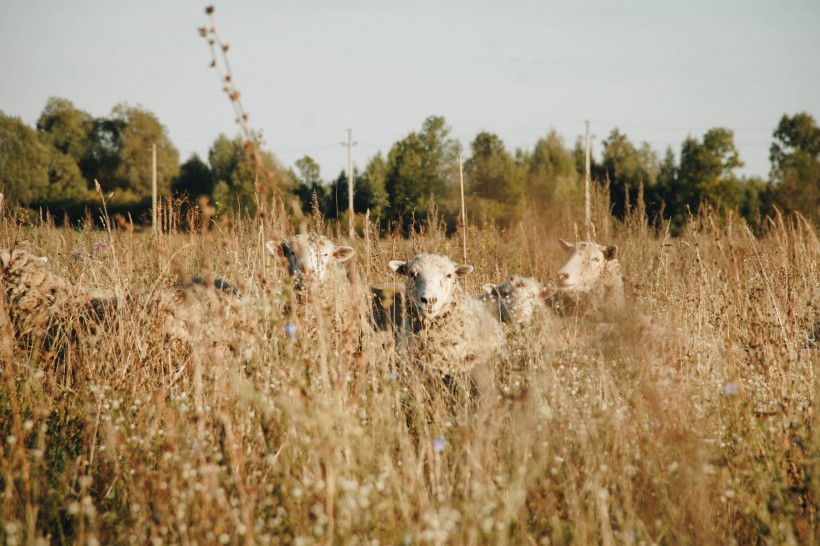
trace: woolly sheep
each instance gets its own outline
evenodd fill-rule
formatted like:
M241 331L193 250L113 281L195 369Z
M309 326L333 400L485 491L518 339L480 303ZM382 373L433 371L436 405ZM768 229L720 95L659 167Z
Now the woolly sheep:
M506 324L520 326L530 323L542 310L546 310L545 299L550 293L539 281L532 277L523 277L519 275L513 275L501 285L493 284L484 284L481 298L490 312L498 319Z
M0 264L2 268L2 285L8 305L8 312L18 337L22 339L32 336L36 339L45 339L50 343L57 327L73 329L77 316L102 321L123 304L112 292L87 288L70 283L50 270L48 259L18 248L12 252L0 249ZM234 351L237 345L234 335L242 320L240 313L233 312L235 298L226 297L231 287L204 285L201 279L194 278L188 285L157 291L148 295L129 295L126 300L136 300L139 306L157 312L160 317L160 336L171 342L181 342L190 348L196 344L214 350Z
M409 261L390 261L389 266L393 271L406 277L405 294L407 300L400 341L409 351L411 355L422 358L423 363L444 373L469 372L475 365L486 363L504 351L505 338L499 322L493 318L478 298L465 295L457 279L473 271L473 266L457 264L444 256L429 254L419 254Z
M295 236L288 241L279 241L271 240L266 243L266 249L269 254L287 261L289 275L294 279L297 289L303 290L314 282L321 285L329 279L336 264L349 260L355 253L354 248L347 246L338 246L325 236L314 233L303 233Z
M22 248L15 248L11 250L0 250L0 270L3 290L8 306L8 313L18 336L32 336L36 339L42 339L53 333L52 329L79 306L81 310L99 312L104 307L106 299L110 296L100 291L86 289L72 284L50 271L47 257L38 256Z
M559 238L559 243L567 254L567 260L557 273L557 293L552 302L568 311L579 305L586 315L599 318L615 316L622 311L625 305L623 280L620 270L620 263L617 257L618 246L613 245L605 246L592 242L578 242L573 244Z

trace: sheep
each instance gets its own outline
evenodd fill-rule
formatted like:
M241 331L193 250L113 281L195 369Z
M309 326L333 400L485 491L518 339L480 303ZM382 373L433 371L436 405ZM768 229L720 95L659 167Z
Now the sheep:
M129 304L157 313L160 338L173 343L180 342L189 348L195 345L206 347L212 352L236 351L235 326L242 324L242 315L233 311L235 301L233 289L224 282L205 283L200 279L194 277L190 283L156 291L148 294L130 293L119 299L110 291L87 288L69 281L50 271L49 259L16 247L13 251L0 250L3 295L16 335L21 342L29 339L45 342L47 347L60 353L65 346L54 346L54 342L64 343L66 337L58 333L70 333L72 338L78 333L76 326L102 323L114 316L116 311Z
M279 241L271 240L267 241L265 248L270 255L287 260L288 274L294 279L297 290L303 290L314 283L319 285L323 284L333 276L334 265L348 260L355 254L355 250L348 246L338 246L325 236L314 233L303 233L295 236L288 241Z
M190 278L191 283L205 287L206 287L212 284L214 288L219 289L224 295L234 296L241 299L242 295L239 289L228 281L221 278L214 278L211 284L205 277L197 275Z
M6 298L7 310L17 336L21 338L29 338L40 341L46 340L54 335L54 330L79 306L80 310L98 314L102 312L108 299L112 296L101 291L87 289L68 282L61 277L51 272L47 257L37 255L22 248L0 249L0 269L3 292L0 296Z
M521 327L526 325L536 318L543 318L541 311L546 311L545 300L551 292L533 277L523 277L519 275L513 275L501 285L491 284L484 284L481 299L485 305L496 318L505 324Z
M374 324L363 303L368 300L354 268L349 277L345 268L338 266L354 257L356 251L350 246L335 245L329 238L314 232L298 234L287 241L279 240L268 240L265 247L268 254L285 261L294 291L294 298L283 307L283 315L295 315L296 320L305 319L313 324L305 330L311 336L315 336L322 329L333 332L335 339L357 339L356 346L346 345L348 351L361 351L362 345L366 342L364 336L373 330L367 323Z
M419 254L407 262L395 260L389 262L389 267L395 272L406 277L405 292L407 301L399 342L411 355L421 358L424 365L446 374L454 374L471 371L476 365L488 363L495 356L503 355L505 339L500 323L494 319L479 299L466 295L457 279L473 272L473 266L454 263L448 257L432 254Z
M247 359L255 349L253 335L249 335L253 329L250 319L244 311L247 301L242 299L237 290L221 279L215 279L213 283L204 282L198 277L193 277L190 283L175 286L170 289L158 291L147 300L146 305L160 317L160 333L165 340L185 351L203 348L216 361L234 354L240 354Z
M625 304L623 279L620 270L620 263L617 257L618 247L614 245L605 246L592 242L578 242L573 244L559 238L559 243L568 255L567 260L557 273L557 292L550 301L557 310L565 312L573 312L577 309L590 318L612 318L623 312Z

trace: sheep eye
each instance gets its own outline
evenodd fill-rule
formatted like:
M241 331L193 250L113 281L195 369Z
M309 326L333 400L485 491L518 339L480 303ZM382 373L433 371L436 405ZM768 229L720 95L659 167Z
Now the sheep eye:
M451 274L447 274L446 278L450 279L454 276Z

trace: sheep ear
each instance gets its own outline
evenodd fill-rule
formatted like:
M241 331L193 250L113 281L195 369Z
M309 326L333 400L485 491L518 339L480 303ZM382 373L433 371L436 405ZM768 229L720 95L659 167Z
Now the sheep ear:
M292 252L290 247L287 242L281 241L270 240L266 242L265 247L266 251L272 256L276 257L283 258L290 254Z
M569 252L575 245L559 237L558 240L559 245L561 246L564 251Z
M482 288L484 292L487 296L494 297L498 295L498 285L490 283L484 284Z
M456 266L456 274L459 276L465 276L472 272L474 269L474 267L470 265L460 264Z
M388 264L391 270L401 275L407 275L406 261L391 260Z
M354 256L355 251L352 247L346 246L338 246L334 248L332 256L336 261L343 262L348 260Z
M281 248L277 242L272 240L270 240L265 243L265 248L268 254L275 257L282 257L282 253Z
M618 249L617 245L611 245L606 247L604 251L604 255L607 261L610 261L616 258Z

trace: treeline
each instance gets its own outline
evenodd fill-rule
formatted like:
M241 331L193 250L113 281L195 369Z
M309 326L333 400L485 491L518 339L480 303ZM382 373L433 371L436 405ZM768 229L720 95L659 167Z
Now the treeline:
M305 155L291 170L283 167L256 134L253 143L221 135L216 138L204 160L195 154L180 165L178 152L154 113L120 103L106 118L94 118L63 98L50 98L34 129L0 111L0 192L24 206L49 208L56 218L100 205L101 194L110 196L109 205L133 212L134 220L146 220L150 204L152 145L157 145L158 194L183 196L193 203L204 196L220 211L254 213L259 198L275 193L284 200L297 197L306 211L316 207L328 218L340 218L347 212L347 173L343 171L334 179L326 182L313 158ZM463 154L466 201L470 216L510 226L529 213L552 215L583 199L584 150L580 140L571 148L553 131L539 139L532 149L509 151L498 136L485 131L477 135L465 155L443 117L430 116L419 129L393 144L386 157L380 153L371 158L363 170L354 170L354 212L367 212L385 228L425 220L432 202L447 222L454 223L460 204L458 157ZM704 204L738 212L753 225L775 209L796 211L820 225L820 129L810 114L784 115L773 131L770 179L736 175L742 164L731 129L713 128L699 138L685 138L677 155L669 147L662 156L647 144L636 145L616 128L604 139L602 157L591 160L592 179L609 187L613 215L622 217L640 201L650 219L671 221L673 229Z

